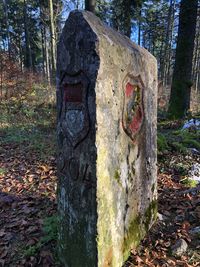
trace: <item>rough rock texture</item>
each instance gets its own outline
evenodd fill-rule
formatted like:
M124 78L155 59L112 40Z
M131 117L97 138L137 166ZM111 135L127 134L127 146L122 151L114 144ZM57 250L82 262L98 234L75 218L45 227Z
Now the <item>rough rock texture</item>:
M74 267L121 267L123 263L128 257L130 249L138 244L155 219L157 210L156 197L156 138L157 66L155 58L144 49L134 44L130 40L111 29L103 25L99 19L89 12L72 11L63 30L58 47L57 76L57 94L58 122L57 133L59 146L58 165L58 175L59 179L58 200L60 220L59 235L60 256L63 266Z

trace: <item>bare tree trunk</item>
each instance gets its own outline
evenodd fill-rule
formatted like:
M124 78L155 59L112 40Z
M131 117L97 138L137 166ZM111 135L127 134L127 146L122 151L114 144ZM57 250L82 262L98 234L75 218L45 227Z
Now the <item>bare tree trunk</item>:
M141 19L142 12L140 9L139 13L139 17L138 28L138 45L142 44L141 43L141 23L140 19Z
M51 42L51 54L52 70L52 76L54 76L56 67L56 42L55 31L54 18L53 1L51 0L49 0L49 8L50 22L50 26Z
M200 62L200 16L198 15L196 30L195 45L194 49L193 66L192 76L194 81L195 81L195 87L197 93L198 87L198 78L200 70L199 68ZM200 13L200 8L199 6L198 13L199 15Z
M50 85L50 68L49 64L50 66L49 62L50 64L49 59L49 52L48 43L46 35L46 29L44 26L44 42L45 56L45 60L46 74L47 80Z
M160 68L160 78L162 82L162 83L165 87L167 85L168 77L167 78L168 71L168 67L170 63L169 60L170 60L171 48L171 38L173 30L173 26L174 16L173 17L174 12L175 0L170 0L170 3L168 13L167 24L165 38L163 45L163 52L161 56L160 57L161 61Z
M1 94L0 95L2 100L3 98L3 67L2 52L0 47L0 72L1 86L0 85L1 90Z
M95 13L96 0L85 0L85 10L90 11L94 13Z
M76 2L76 9L79 9L80 1L78 0Z
M174 1L171 1L171 7L169 12L170 14L169 29L168 46L166 48L166 58L165 60L166 62L164 70L164 84L166 85L170 83L171 77L170 71L171 67L172 53L172 46L173 36L174 26L175 8L176 0L172 0Z
M195 35L197 16L198 0L181 0L179 20L178 38L177 43L176 53L175 64L172 83L171 93L169 107L169 113L170 117L175 118L180 118L185 116L190 106L190 95L192 83L191 79L192 77L192 65L194 45Z
M20 67L22 73L23 71L23 53L22 49L21 40L19 40L19 53Z
M41 36L42 52L42 69L43 75L45 78L46 74L46 63L45 48L45 43L44 30L44 26L41 26Z
M30 43L30 39L28 26L27 13L27 7L26 0L24 0L24 22L25 38L26 51L25 58L25 66L30 69L34 68L33 67L32 58L32 53Z
M6 30L7 38L8 48L9 60L11 56L11 42L9 29L8 14L7 0L3 0L4 7L5 13Z
M122 0L119 5L119 0L114 0L112 1L113 11L112 20L113 26L114 28L129 37L130 37L131 33L131 11L132 1L130 0Z

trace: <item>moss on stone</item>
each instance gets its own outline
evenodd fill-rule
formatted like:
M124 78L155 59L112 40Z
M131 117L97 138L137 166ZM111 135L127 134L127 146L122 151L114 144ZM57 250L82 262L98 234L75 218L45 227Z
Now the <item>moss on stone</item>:
M131 165L131 170L133 175L135 175L135 160Z
M143 238L150 227L153 221L155 221L157 216L157 201L153 200L150 204L148 208L146 210L143 216L140 214L133 219L130 223L125 239L122 246L123 256L123 260L126 261L130 254L130 250L133 246L134 248L138 246L142 238Z
M116 170L115 173L114 178L118 181L120 178L120 174L118 170Z
M141 227L141 216L139 215L133 219L130 223L129 228L125 237L125 239L122 247L123 255L123 259L124 261L128 258L130 253L130 248L133 247L131 246L136 247L139 243L144 234L144 232Z
M157 201L155 200L153 200L150 204L146 211L145 210L144 220L145 230L148 231L153 221L156 220L157 216Z
M119 170L115 170L114 177L118 184L121 185L120 176L120 171Z

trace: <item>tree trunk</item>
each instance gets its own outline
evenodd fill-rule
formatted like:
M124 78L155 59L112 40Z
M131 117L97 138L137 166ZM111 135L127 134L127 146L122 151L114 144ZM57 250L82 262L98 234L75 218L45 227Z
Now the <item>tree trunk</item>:
M49 0L49 8L50 22L50 26L51 42L51 53L52 69L52 77L54 76L56 67L56 46L55 31L54 18L53 1L51 0Z
M124 0L119 3L119 1L117 0L113 0L112 4L113 8L113 12L112 19L113 27L117 30L129 37L131 36L131 8L132 4L131 0Z
M19 45L18 43L19 51L19 61L20 63L19 62L20 66L21 72L23 72L23 51L21 41L21 39L19 39Z
M173 21L173 13L174 5L175 1L174 0L170 0L170 4L168 12L168 16L167 23L166 33L164 47L164 54L160 57L162 58L161 63L160 69L161 79L163 83L163 85L166 85L166 80L167 82L166 75L167 75L168 63L169 55L171 48L170 38L172 29Z
M173 75L171 93L169 107L168 111L171 118L181 118L185 116L189 108L191 87L192 85L191 79L192 71L192 64L194 45L195 33L197 16L198 0L182 0L180 7L179 24L177 46L176 50L175 65Z
M41 29L41 37L42 53L42 67L43 75L45 78L46 74L46 63L45 48L45 43L44 30L44 26L42 26Z
M46 70L45 68L46 72L46 77L49 84L50 84L50 69L49 64L50 66L49 61L49 54L48 43L46 35L46 29L44 26L44 40L45 56L45 64Z
M90 11L94 13L95 13L96 0L85 0L85 10Z
M166 65L164 76L164 84L166 85L171 84L171 80L172 76L171 74L172 72L172 68L173 64L171 63L172 61L172 52L173 40L173 36L175 20L175 14L176 10L175 8L176 0L174 0L172 13L171 24L169 43L168 52L166 60L167 64Z
M2 101L3 97L3 61L1 47L0 50L0 82L1 80L0 85L0 98Z
M8 45L8 49L9 59L11 56L11 44L10 35L9 28L8 13L7 0L3 0L3 2L5 13L6 30L7 40Z
M30 68L28 69L32 69L33 66L32 61L32 53L30 45L30 39L28 26L27 15L27 7L26 0L24 0L24 23L25 39L26 52L25 55L25 67Z
M139 15L138 28L138 45L141 45L141 23L142 11L140 8Z
M193 69L192 74L193 79L195 82L195 88L197 92L198 86L197 88L198 84L199 67L200 55L200 16L198 16L196 28L195 47L194 45L193 65ZM198 11L199 12L200 12L200 6ZM200 14L200 13L197 13L199 14Z

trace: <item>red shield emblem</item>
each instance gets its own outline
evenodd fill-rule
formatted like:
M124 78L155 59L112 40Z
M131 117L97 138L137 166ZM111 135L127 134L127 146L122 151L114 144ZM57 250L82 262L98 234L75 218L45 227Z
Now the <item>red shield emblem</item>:
M123 108L122 125L124 130L129 137L130 137L134 142L136 138L141 129L143 122L144 118L143 99L143 90L144 86L140 77L140 76L135 77L129 76L125 78L123 85L123 91L124 97Z
M71 143L73 147L74 147L83 140L86 136L89 130L89 117L87 105L87 91L89 83L88 78L81 72L74 75L65 75L62 81L61 85L62 99L61 122L62 131L63 133Z

